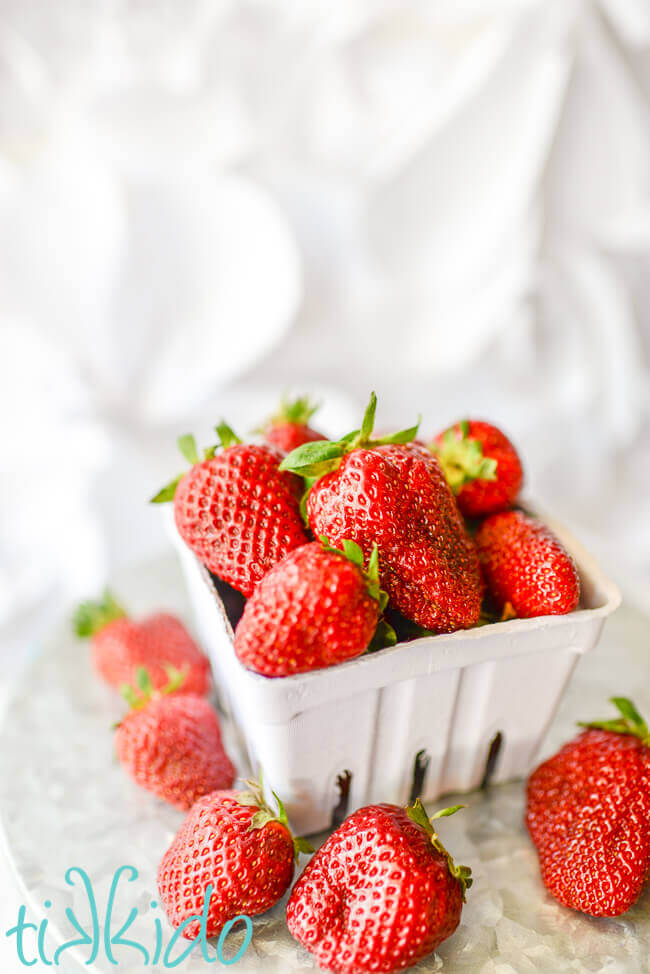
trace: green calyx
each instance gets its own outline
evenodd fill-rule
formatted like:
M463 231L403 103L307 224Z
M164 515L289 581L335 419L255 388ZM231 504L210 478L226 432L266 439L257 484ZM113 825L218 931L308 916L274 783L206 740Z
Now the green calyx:
M86 601L79 606L73 617L73 627L77 635L83 638L92 637L107 625L119 618L126 618L127 614L123 607L118 603L108 588L104 592L101 600L95 601Z
M319 539L324 550L344 557L354 564L361 572L364 578L368 594L379 603L379 609L380 615L375 632L370 643L367 648L366 652L374 652L380 649L396 645L397 641L397 635L394 629L383 617L389 598L387 593L380 587L379 574L379 563L378 548L376 542L373 546L367 568L364 567L364 558L363 551L357 543L347 539L343 540L341 549L332 546L325 535L321 535Z
M324 550L344 557L356 566L361 572L366 582L368 594L379 603L380 611L383 612L388 602L388 594L381 589L379 579L379 565L377 544L374 543L367 569L364 566L364 555L362 550L356 542L347 539L343 540L341 549L332 546L325 535L321 535L319 539Z
M178 669L169 664L164 667L169 681L162 689L155 691L149 672L145 667L137 667L135 675L135 687L125 683L121 685L120 692L132 711L142 710L152 699L167 695L176 691L181 687L186 677L186 671Z
M313 415L317 412L320 407L321 403L313 403L308 396L302 396L294 399L290 399L285 395L283 395L277 410L263 427L273 426L288 423L307 426Z
M457 865L442 843L434 828L433 823L436 819L449 816L456 813L464 805L457 805L437 811L433 816L429 817L419 797L412 805L407 806L406 810L409 817L414 823L424 828L428 835L434 848L445 857L450 873L461 885L463 902L466 902L466 891L472 885L471 868L463 865Z
M160 690L155 690L148 671L145 667L137 667L135 675L135 686L124 683L119 688L121 694L129 706L129 713L141 711L154 699L158 699L174 692L181 687L186 677L186 669L179 670L168 663L165 667L169 682ZM113 729L119 728L121 721L113 725Z
M300 853L309 854L315 852L313 847L305 838L293 836L289 826L288 819L283 803L276 793L272 792L273 797L277 805L277 811L273 810L267 803L264 795L263 776L260 770L259 781L249 780L244 781L247 790L237 793L235 799L240 805L257 807L250 824L250 831L254 831L265 827L268 823L276 821L289 831L293 844L295 861L298 862Z
M430 451L438 458L450 487L455 494L466 484L478 479L496 481L497 461L483 455L483 448L480 441L469 436L469 423L464 420L444 432L441 444L434 441L429 446Z
M412 441L417 434L420 419L415 426L381 438L371 438L374 424L377 402L376 394L372 391L369 403L364 415L360 429L355 430L338 440L332 441L318 441L305 444L288 454L280 465L280 469L293 472L305 478L316 479L336 469L345 455L355 449L367 449L386 444L403 444Z
M204 449L202 457L199 453L195 438L192 434L185 434L179 437L177 441L178 448L183 456L191 466L214 457L219 446L225 449L242 441L223 420L214 428L220 440L218 443ZM150 499L150 503L165 503L174 499L176 489L184 474L180 474L167 484Z
M615 719L590 722L579 722L578 726L589 729L599 729L627 735L631 735L641 739L645 745L650 747L650 729L637 710L634 704L628 698L620 697L614 697L609 700L618 710L621 716Z

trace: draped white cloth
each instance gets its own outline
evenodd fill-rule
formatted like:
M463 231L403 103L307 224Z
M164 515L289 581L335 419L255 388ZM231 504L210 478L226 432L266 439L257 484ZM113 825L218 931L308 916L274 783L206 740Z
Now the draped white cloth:
M574 523L590 544L643 588L650 575L648 386L650 223L650 6L646 0L348 0L344 3L216 0L86 3L75 0L0 0L0 413L3 423L0 621L98 589L118 562L147 553L162 541L157 520L143 502L179 466L172 447L175 434L196 427L205 437L221 411L246 430L263 416L279 387L339 388L360 405L373 385L382 395L382 424L401 423L421 409L430 432L467 411L502 421L523 447L533 490ZM335 394L323 422L333 432L355 421L351 401Z

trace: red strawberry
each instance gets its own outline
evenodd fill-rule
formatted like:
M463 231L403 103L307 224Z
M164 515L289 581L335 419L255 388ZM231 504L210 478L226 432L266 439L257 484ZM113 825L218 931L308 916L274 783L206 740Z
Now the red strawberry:
M264 577L247 603L235 633L235 652L244 665L268 677L285 676L332 665L360 655L366 650L373 636L386 598L379 588L377 551L376 546L367 574L363 569L363 552L354 542L343 541L343 551L330 547L324 537L322 543L314 542L293 550Z
M580 596L580 582L577 569L571 557L559 541L546 526L520 511L510 511L491 516L482 523L476 535L476 542L487 587L498 608L523 618L552 614L565 614L577 608Z
M523 472L520 459L512 443L500 429L486 422L475 420L463 420L436 436L429 448L438 458L449 483L455 495L461 512L467 517L475 518L505 510L515 502L523 481Z
M207 937L217 935L227 921L239 915L255 916L271 908L285 893L293 878L294 862L300 851L313 851L307 842L292 837L282 803L276 798L279 812L275 813L265 804L259 787L249 782L251 790L247 792L217 791L199 800L192 808L161 862L158 871L158 884L161 900L171 924L177 929L191 917L202 915L207 887L212 887L208 911ZM192 921L184 929L182 934L190 940L197 936L199 921Z
M220 727L216 714L205 698L183 690L176 692L183 682L182 674L173 674L167 688L155 692L146 669L141 668L137 675L139 693L129 686L123 687L123 692L132 709L117 727L115 739L116 754L122 765L137 784L178 808L186 810L200 797L217 789L231 787L235 777L235 770L222 745Z
M318 409L318 405L312 405L307 397L300 397L292 401L283 397L278 412L272 416L262 430L265 440L286 454L307 442L325 440L326 436L308 426L310 419Z
M463 866L456 866L440 841L421 803L418 799L413 806L405 809L389 804L373 805L360 809L344 821L313 857L295 885L287 907L287 922L291 934L313 954L319 966L344 974L362 974L366 972L395 972L411 967L451 936L458 925L467 887L471 885L470 870ZM433 818L453 814L461 805L437 813Z
M297 476L278 470L283 454L274 447L242 443L224 423L217 427L224 449L217 455L213 447L206 451L205 459L200 461L193 436L180 437L179 446L192 466L188 472L159 492L152 500L157 503L174 499L174 515L178 530L185 542L210 570L248 597L268 570L290 551L308 541L300 512L302 484Z
M411 620L428 629L447 631L474 626L480 615L482 584L477 553L437 460L427 450L411 442L417 433L417 426L392 436L370 440L377 400L373 392L361 429L335 442L307 444L286 457L281 466L316 480L308 495L306 507L313 534L327 536L331 544L339 546L345 538L355 541L369 559L374 543L378 546L382 587L387 591L391 604Z
M619 916L637 901L650 877L650 730L630 701L624 698L612 698L622 716L617 719L581 725L587 729L534 771L528 782L526 823L539 855L543 883L551 894L564 905L594 916Z
M118 689L123 685L134 682L138 668L144 667L148 670L154 689L159 690L166 686L169 680L169 668L184 672L184 692L206 694L209 684L209 662L178 619L167 613L155 613L137 622L130 619L107 589L101 601L83 603L75 614L74 623L77 634L82 637L91 637L93 663L97 672L107 683Z

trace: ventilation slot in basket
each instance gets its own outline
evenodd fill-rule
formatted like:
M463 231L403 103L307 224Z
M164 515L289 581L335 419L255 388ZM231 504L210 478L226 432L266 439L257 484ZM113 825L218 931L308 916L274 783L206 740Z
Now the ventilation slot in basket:
M425 776L430 763L430 757L423 748L416 753L414 760L411 787L409 797L409 804L411 804L423 794Z
M499 730L495 735L490 743L485 765L483 776L480 787L484 789L488 787L495 771L503 743L503 733Z
M352 778L352 774L348 769L337 776L336 783L339 793L339 799L332 812L331 829L335 829L339 827L347 816Z

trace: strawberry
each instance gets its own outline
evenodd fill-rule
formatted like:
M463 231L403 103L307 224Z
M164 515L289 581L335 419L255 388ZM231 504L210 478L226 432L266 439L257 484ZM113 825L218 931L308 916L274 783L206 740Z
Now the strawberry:
M453 934L459 923L466 890L471 884L469 868L455 864L434 830L433 819L454 813L460 806L440 811L430 820L418 799L414 805L405 809L391 804L370 805L357 811L344 821L312 858L294 887L287 908L287 921L290 933L313 954L320 967L345 974L401 971L417 963Z
M447 631L474 626L479 617L483 590L477 553L437 460L425 449L412 442L417 432L417 426L385 438L371 439L377 397L373 393L360 430L338 440L303 445L283 460L281 469L293 470L313 482L305 503L309 522L314 535L328 537L331 544L339 546L345 538L357 542L368 560L375 542L378 546L381 584L388 593L391 605L417 624L432 630Z
M268 677L286 676L336 664L360 655L366 650L374 634L387 597L379 588L377 550L375 546L367 574L363 569L363 552L354 542L344 541L342 551L330 546L324 536L320 542L314 542L293 550L264 577L247 603L235 633L235 652L244 665Z
M121 764L137 784L178 808L186 810L200 797L217 789L231 787L235 777L235 770L222 745L220 727L216 714L204 697L179 690L183 682L183 674L172 672L167 686L161 691L155 691L147 670L141 667L136 675L139 692L127 685L122 690L132 709L117 727L115 738L116 753Z
M650 877L650 729L627 698L611 698L621 715L618 719L582 724L586 729L535 770L528 781L526 823L539 855L542 879L549 892L562 904L593 916L617 916L625 912L637 901Z
M207 916L207 937L217 935L228 920L240 915L255 916L271 908L285 893L293 878L294 862L300 853L313 850L304 839L293 838L282 803L274 794L279 809L275 813L265 803L260 785L250 782L248 792L217 791L200 799L192 808L159 865L158 884L161 901L174 928L179 928L191 918L203 913L207 887L212 887ZM183 929L183 935L190 940L197 936L200 921L191 919Z
M288 400L283 396L279 409L268 421L261 430L266 442L287 453L308 442L318 441L327 439L324 435L310 427L309 421L319 407L311 403L307 397L300 397L293 400Z
M74 616L74 626L79 637L91 637L92 656L95 669L104 680L116 689L133 682L140 667L145 667L149 673L154 689L160 690L168 684L170 667L184 673L184 691L205 695L209 686L209 662L179 620L168 613L155 613L137 622L130 619L110 592L106 589L102 601L82 603Z
M223 448L217 455L215 446L206 450L203 461L199 458L194 438L189 434L178 439L181 452L192 465L189 471L161 490L151 501L157 503L173 500L176 526L183 539L208 569L248 597L268 570L290 551L308 541L300 511L302 484L297 476L278 470L283 453L270 445L243 444L229 427L222 423L217 428Z
M520 459L513 445L501 430L486 422L475 420L463 420L438 435L430 445L430 449L438 458L447 479L456 497L459 508L465 517L477 518L507 509L514 503L522 486L523 472Z
M551 614L564 614L576 609L580 598L580 582L578 572L572 558L559 541L545 525L517 510L492 515L482 523L476 535L476 542L488 591L499 609L504 609L508 616L514 615L525 618Z

